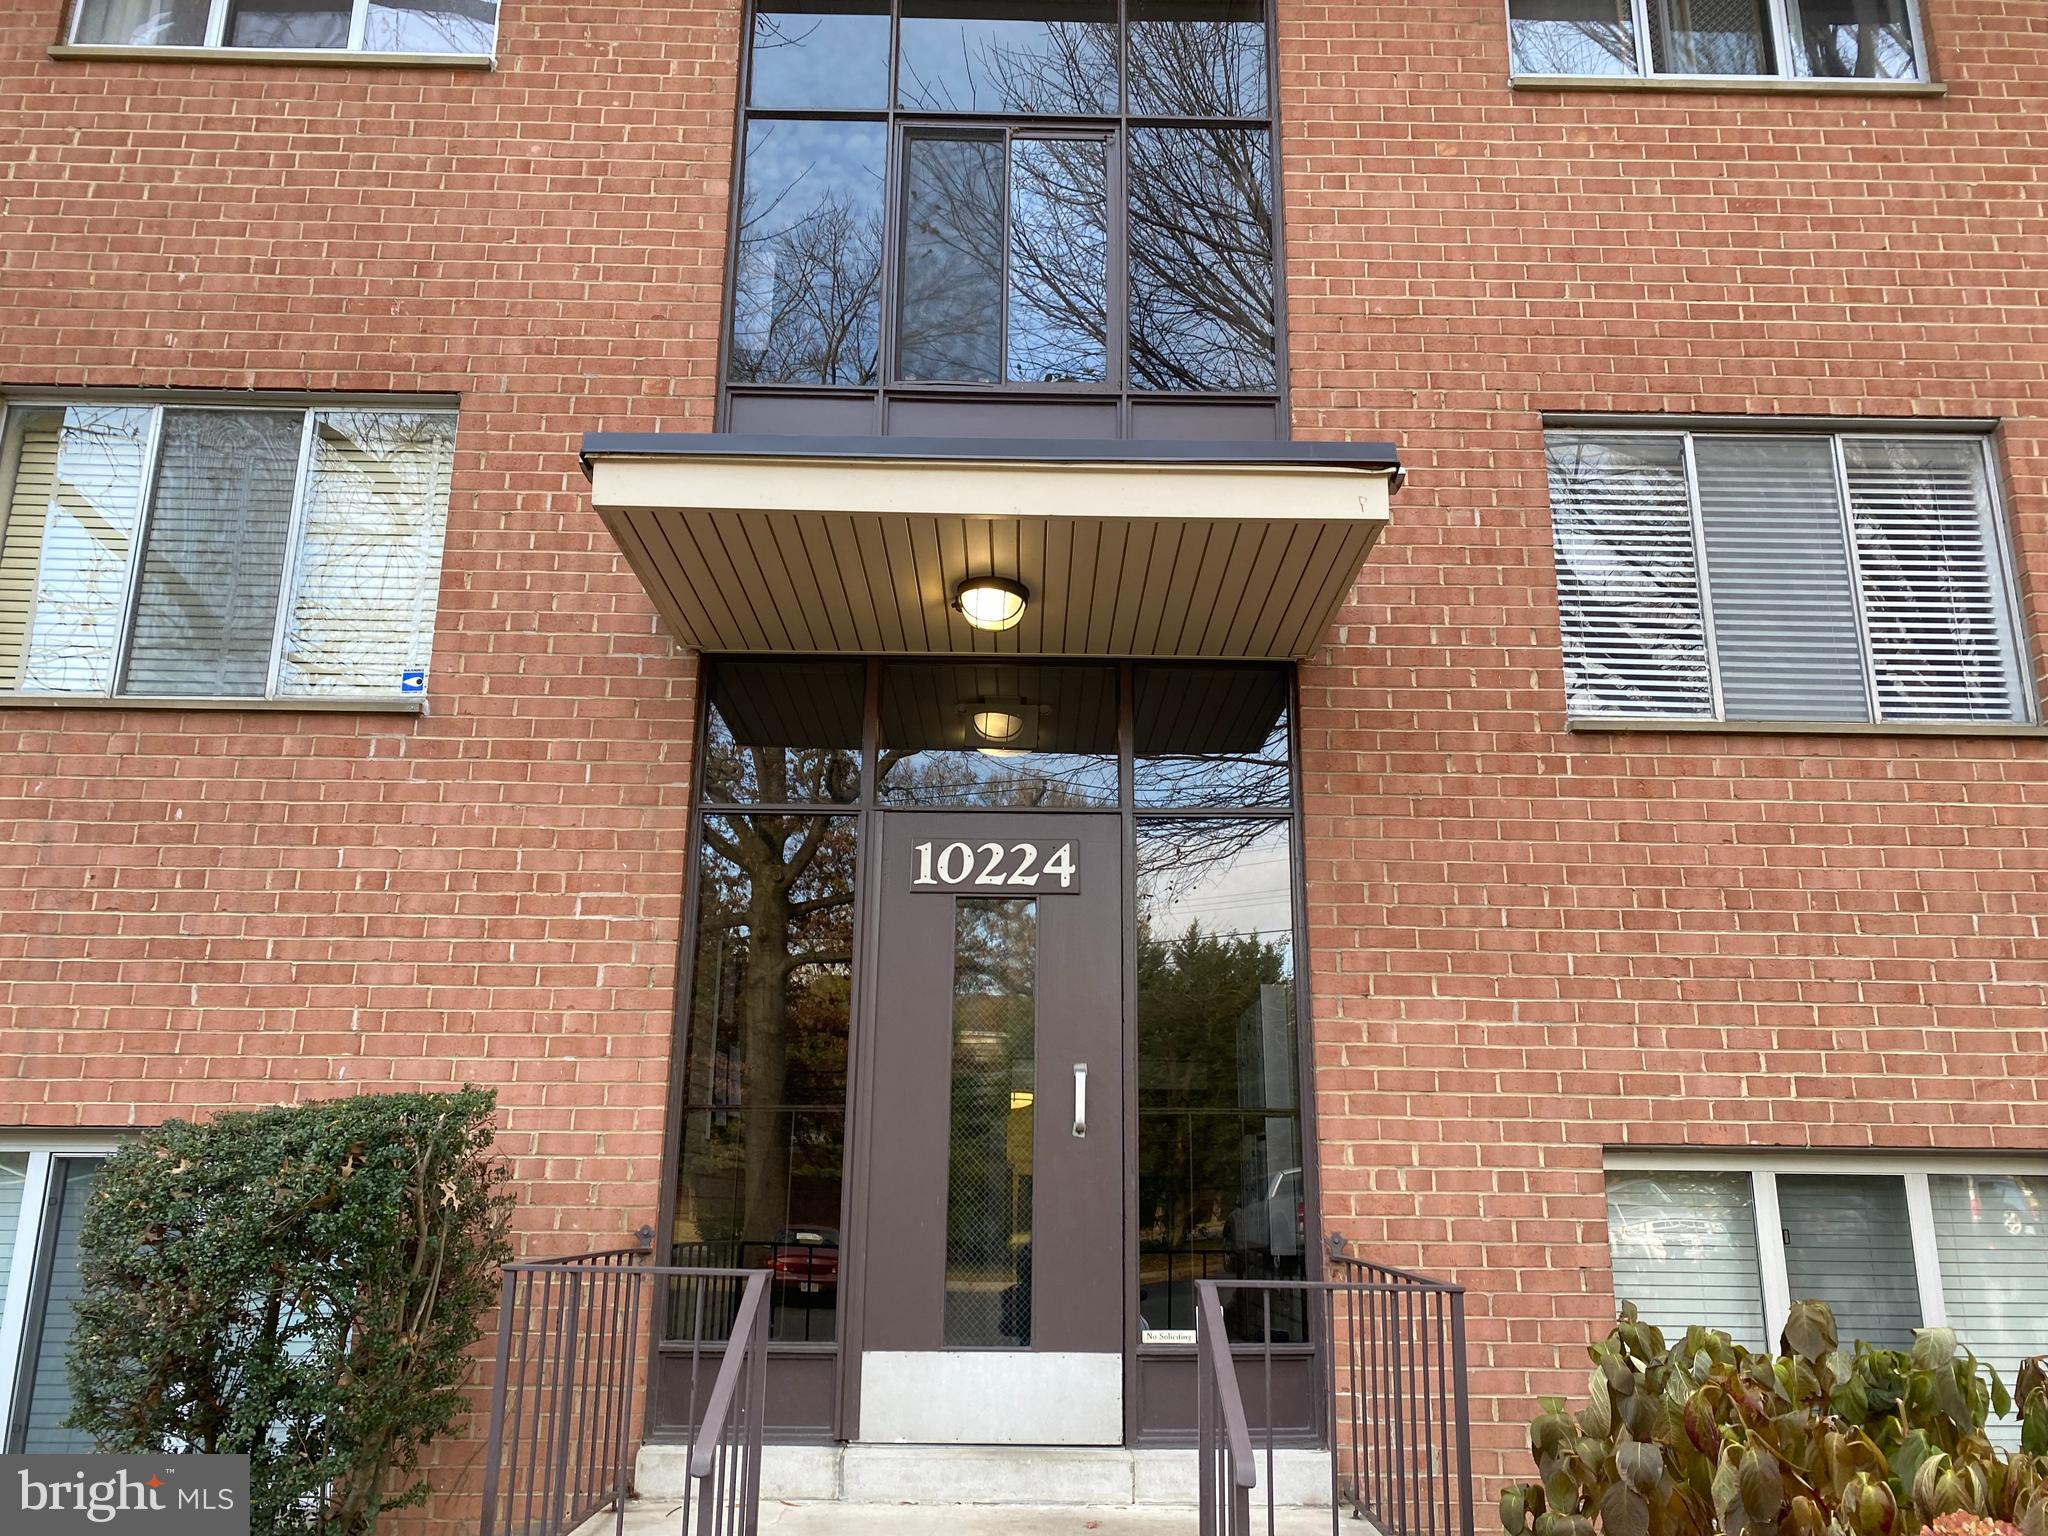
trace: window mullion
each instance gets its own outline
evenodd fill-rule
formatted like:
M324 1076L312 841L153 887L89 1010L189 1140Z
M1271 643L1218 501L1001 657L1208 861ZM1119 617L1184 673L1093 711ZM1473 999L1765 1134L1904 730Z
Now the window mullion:
M1923 1328L1949 1326L1932 1207L1929 1176L1925 1171L1903 1174L1905 1185Z
M1775 1173L1758 1171L1751 1174L1757 1227L1759 1265L1766 1324L1765 1349L1774 1349L1788 1319L1791 1302L1786 1262L1784 1236L1779 1207Z
M224 46L227 34L228 13L231 0L213 0L208 20L205 42L207 47L219 47Z
M1781 78L1792 78L1794 74L1794 62L1790 31L1790 0L1768 0L1767 15L1773 34L1772 43L1776 74Z
M1002 385L1010 383L1010 346L1009 327L1012 277L1011 250L1014 190L1016 183L1015 159L1019 137L1016 124L1010 124L1003 129L1001 216L999 228L999 283L997 325L997 384Z
M1882 724L1883 717L1876 676L1874 652L1871 640L1863 574L1855 532L1846 467L1846 458L1841 434L1832 434L1829 439L1835 475L1846 561L1856 622L1858 646L1862 658L1868 720Z
M29 1152L9 1269L6 1278L5 1304L0 1309L0 1452L11 1451L15 1395L22 1372L22 1346L27 1330L28 1307L45 1206L52 1158L46 1150Z
M314 426L318 411L308 408L304 417L297 479L294 486L280 581L280 589L265 694L266 699L278 696L284 639L290 615L303 529L309 503L314 453Z
M1932 78L1922 22L1922 0L1906 0L1915 72L1915 78L1921 81L1931 81Z
M1635 34L1637 74L1646 78L1654 74L1651 54L1651 37L1648 6L1650 0L1631 0L1632 17Z
M1684 433L1682 437L1686 486L1695 562L1695 579L1700 602L1702 628L1714 719L1725 720L1726 714L1723 698L1703 516L1693 433Z
M138 618L142 564L153 512L165 433L165 409L160 406L152 409L149 441L143 457L135 531L131 543L121 624L110 659L107 697L121 694Z
M367 31L367 22L370 0L354 0L349 37L347 46L350 51L360 51L364 50Z

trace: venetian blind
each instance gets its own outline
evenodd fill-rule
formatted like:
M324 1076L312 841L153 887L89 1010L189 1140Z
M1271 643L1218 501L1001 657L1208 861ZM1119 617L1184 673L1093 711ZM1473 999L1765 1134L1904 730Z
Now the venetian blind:
M145 461L154 414L149 408L74 406L64 410L54 486L48 500L22 684L27 691L102 694L109 692L127 613L133 546L143 510Z
M1861 721L1869 718L1859 635L1832 444L1826 438L1714 435L1695 438L1694 447L1716 653L1725 715L1731 719Z
M1847 438L1843 445L1849 500L1881 719L1887 720L2024 720L2028 715L1981 444L1975 442Z
M0 539L0 688L15 688L20 680L49 503L54 493L63 415L62 410L25 408L11 411L8 456L15 472Z
M79 1235L87 1202L99 1167L99 1158L62 1157L51 1160L51 1178L55 1186L48 1258L49 1281L24 1380L25 1411L19 1452L30 1454L72 1453L93 1450L90 1436L64 1426L74 1404L66 1367L75 1320L75 1304L83 1289L79 1264Z
M1790 1300L1820 1299L1833 1309L1842 1346L1847 1349L1858 1339L1883 1348L1908 1349L1922 1318L1904 1182L1899 1176L1784 1175L1776 1178Z
M1930 1195L1948 1320L1965 1346L1997 1370L2010 1388L2022 1360L2044 1348L2043 1326L2048 1317L2048 1176L1973 1174L1930 1176ZM1992 1423L1992 1435L2009 1448L2018 1445L2019 1425L2014 1418Z
M1760 1349L1766 1338L1752 1185L1747 1174L1710 1172L1613 1172L1606 1176L1609 1234L1616 1301L1634 1301L1643 1319L1661 1329L1671 1343L1693 1323L1722 1330L1738 1343Z
M278 680L282 694L421 692L432 638L456 420L446 413L321 412L315 419L312 463Z
M281 579L299 460L303 412L168 410L164 416L160 463L144 549L139 595L124 691L140 695L211 696L263 695L268 684Z
M1547 457L1568 706L1574 714L1616 717L1712 717L1713 709L1682 439L1675 435L1556 433L1550 437Z

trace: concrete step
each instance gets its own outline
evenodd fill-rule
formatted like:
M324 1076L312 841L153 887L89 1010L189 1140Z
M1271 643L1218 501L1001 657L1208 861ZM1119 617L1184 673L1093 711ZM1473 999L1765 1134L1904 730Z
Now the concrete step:
M857 1444L826 1446L772 1445L764 1448L761 1494L765 1504L782 1502L880 1506L933 1505L1084 1506L1094 1508L1189 1508L1196 1503L1196 1453L1193 1449L879 1445ZM1284 1508L1328 1509L1331 1489L1331 1457L1325 1450L1276 1449L1269 1478L1266 1457L1260 1454L1255 1502L1265 1505L1270 1482L1272 1502ZM650 1443L639 1451L635 1486L644 1501L680 1498L687 1475L687 1447Z
M896 1505L762 1501L760 1530L773 1536L1196 1536L1196 1510L1184 1506ZM1333 1523L1331 1509L1277 1508L1272 1526L1273 1536L1346 1536L1371 1529L1351 1522L1347 1510ZM630 1502L624 1524L624 1536L677 1536L681 1504L642 1498ZM575 1536L615 1536L619 1528L613 1514L595 1516ZM1266 1531L1264 1507L1254 1511L1254 1530Z

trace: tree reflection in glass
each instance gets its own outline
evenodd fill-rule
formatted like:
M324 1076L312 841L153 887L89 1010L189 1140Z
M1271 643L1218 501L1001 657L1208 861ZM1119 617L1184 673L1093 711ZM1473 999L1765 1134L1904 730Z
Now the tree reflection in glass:
M749 104L756 108L799 109L881 109L886 106L890 25L887 0L755 0L749 67Z
M902 9L897 104L908 111L1104 115L1117 111L1117 30L1113 0L1006 0L966 6L952 0L905 0Z
M1264 8L1259 0L1128 0L1129 112L1146 116L1260 118L1266 114L1268 78Z
M1137 667L1134 676L1134 794L1140 807L1213 806L1286 809L1292 801L1287 674L1269 667L1157 665Z
M748 127L738 225L729 369L735 382L855 385L874 383L878 357L886 132L882 123L755 120Z
M1516 73L1591 76L1636 74L1637 66L1633 13L1629 0L1511 0L1509 23L1513 66Z
M904 378L929 381L993 382L1001 376L1005 200L1004 141L1001 135L914 135L906 139L906 180L899 369Z
M706 801L767 804L851 803L858 798L866 668L860 663L806 662L731 659L718 662L710 677L704 758L698 768Z
M1137 1020L1140 1312L1146 1330L1192 1328L1195 1281L1205 1278L1287 1279L1304 1274L1305 1206L1294 1007L1292 888L1289 822L1254 818L1144 818L1137 823ZM1276 1297L1273 1321L1278 1338L1300 1338L1300 1299Z
M1107 206L1108 144L1101 137L1018 138L1011 143L1011 183L1008 378L1028 382L1100 382L1107 377Z
M1913 79L1919 73L1907 0L1790 0L1789 9L1795 74L1814 78Z
M1136 128L1129 135L1130 369L1134 386L1165 390L1270 391L1276 383L1270 147L1264 130Z
M838 1220L844 1132L856 825L851 816L710 815L701 823L697 926L685 1063L682 1162L673 1232L673 1263L771 1269L777 1274L772 1325L776 1338L830 1339L837 1298Z

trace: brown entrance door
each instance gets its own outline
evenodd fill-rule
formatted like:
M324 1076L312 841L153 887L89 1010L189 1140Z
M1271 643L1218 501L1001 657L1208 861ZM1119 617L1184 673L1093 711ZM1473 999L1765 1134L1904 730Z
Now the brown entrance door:
M1123 846L1120 818L1085 814L896 813L882 814L865 1100L867 1127L858 1439L917 1443L1117 1443L1122 1440L1124 1319Z

